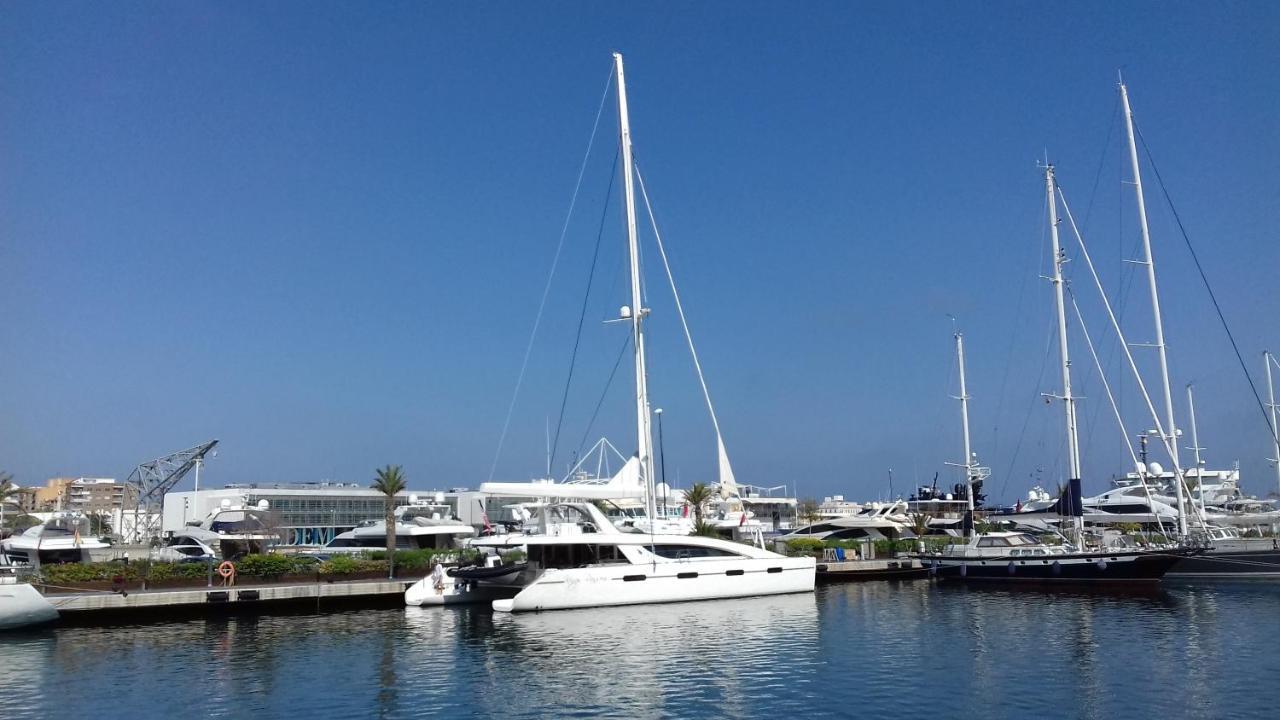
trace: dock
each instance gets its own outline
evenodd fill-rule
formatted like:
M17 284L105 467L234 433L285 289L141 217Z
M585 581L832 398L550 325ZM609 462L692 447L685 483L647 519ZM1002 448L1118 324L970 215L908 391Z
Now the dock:
M417 578L409 579L229 586L114 592L49 593L43 597L59 611L60 622L68 624L87 624L154 619L158 616L170 617L218 615L286 610L317 612L344 609L404 606L404 592Z
M898 559L881 559L821 561L816 565L816 575L819 582L910 579L929 577L930 569L924 566L917 558L900 558Z

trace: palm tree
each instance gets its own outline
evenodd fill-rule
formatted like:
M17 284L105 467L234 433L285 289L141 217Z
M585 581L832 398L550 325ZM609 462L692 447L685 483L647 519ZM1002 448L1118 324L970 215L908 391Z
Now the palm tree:
M820 508L818 502L812 498L807 498L799 501L797 508L797 519L805 525L811 525L819 521L821 518Z
M4 513L3 506L10 496L17 493L18 489L12 482L12 476L9 472L0 471L0 530L2 530L4 525Z
M89 513L88 518L90 522L90 534L94 536L99 536L110 535L113 530L110 518L107 514L99 512Z
M930 515L923 513L914 513L909 516L912 522L912 531L918 538L922 538L928 533L929 527L929 523L932 518Z
M395 503L395 496L406 489L406 481L400 465L389 465L376 470L376 478L372 484L372 488L384 494L385 504L386 549L389 569L389 577L394 577L394 560L396 528L394 515Z
M686 504L692 506L695 516L695 525L701 525L703 521L703 516L706 504L711 501L713 494L709 486L705 483L695 483L689 489L684 492L684 499Z

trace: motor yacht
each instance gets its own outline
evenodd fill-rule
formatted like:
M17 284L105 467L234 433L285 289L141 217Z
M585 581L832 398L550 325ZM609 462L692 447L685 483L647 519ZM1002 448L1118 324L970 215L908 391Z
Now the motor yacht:
M824 519L777 538L782 543L792 539L806 538L826 541L831 540L895 539L912 536L911 521L906 511L906 504L901 501L890 503L868 503L855 515Z
M225 499L205 519L192 523L175 534L204 544L222 559L232 560L248 554L263 553L271 546L279 542L280 537L267 500L261 500L255 505L233 504L230 499Z
M4 556L0 561L7 564L37 566L47 564L90 562L90 551L109 549L110 545L90 535L90 522L87 516L77 511L56 511L44 523L32 527L3 541L0 546Z
M155 549L151 554L152 559L161 562L210 562L218 559L218 553L221 546L221 537L216 533L193 526L188 526L170 536L163 546Z
M413 504L395 509L395 545L398 550L414 550L427 549L440 550L459 548L465 539L476 534L476 529L452 517L450 506L431 504ZM324 546L307 554L317 555L356 554L385 549L386 545L386 520L365 521L351 530L340 534Z

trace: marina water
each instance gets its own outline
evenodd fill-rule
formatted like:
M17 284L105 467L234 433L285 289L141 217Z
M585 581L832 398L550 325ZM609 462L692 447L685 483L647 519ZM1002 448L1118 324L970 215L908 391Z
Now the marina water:
M506 615L482 607L375 610L313 615L266 615L136 626L48 628L0 635L0 716L7 719L59 717L132 718L598 717L776 717L790 715L849 717L1268 717L1274 713L1272 680L1280 675L1279 587L1273 584L1168 585L1142 594L1071 593L979 588L918 581L824 586L814 594L722 601Z

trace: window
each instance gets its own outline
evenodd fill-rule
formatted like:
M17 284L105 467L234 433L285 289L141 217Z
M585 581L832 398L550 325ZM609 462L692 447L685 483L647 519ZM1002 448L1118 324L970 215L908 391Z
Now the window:
M658 544L653 547L654 553L664 558L677 559L717 557L741 557L740 554L718 548L695 545L667 544Z
M1011 544L1007 538L1001 537L984 537L979 540L978 547L1006 547Z

